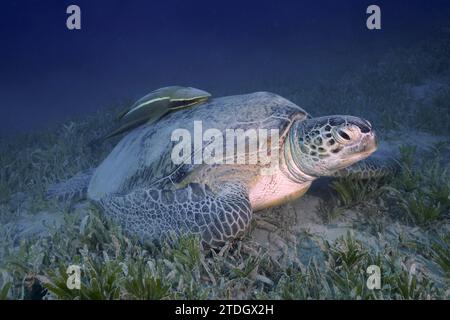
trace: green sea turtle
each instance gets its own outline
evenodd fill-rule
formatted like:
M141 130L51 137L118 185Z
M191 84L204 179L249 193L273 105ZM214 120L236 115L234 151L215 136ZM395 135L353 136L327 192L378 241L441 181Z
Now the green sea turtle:
M357 117L337 115L313 118L302 108L280 96L265 91L249 94L217 98L195 108L182 110L168 115L152 125L143 125L125 135L103 162L96 168L80 174L69 180L53 186L49 189L48 196L66 196L86 192L88 198L100 204L106 214L121 224L126 231L139 236L141 240L160 240L171 234L180 235L195 234L200 236L204 243L215 246L240 236L248 226L254 212L298 198L306 192L313 181L320 177L352 175L363 177L383 176L391 171L380 159L364 159L376 150L376 137L370 122ZM279 146L272 154L277 156L279 166L268 173L262 173L268 166L259 162L251 164L189 163L176 164L173 160L173 150L179 141L173 141L173 131L180 129L195 136L195 121L201 121L203 132L210 129L223 134L237 129L247 133L251 130L279 130ZM200 145L194 139L186 143L193 147L191 156L208 150L209 143ZM248 155L250 148L233 148L230 156L236 158ZM272 136L267 135L266 145L273 145Z
M210 98L211 94L205 91L191 87L173 86L169 86L155 90L138 100L130 107L121 112L117 117L119 124L113 131L97 141L102 141L135 128L145 123L151 123L156 121L168 113L177 110L194 106L207 101Z

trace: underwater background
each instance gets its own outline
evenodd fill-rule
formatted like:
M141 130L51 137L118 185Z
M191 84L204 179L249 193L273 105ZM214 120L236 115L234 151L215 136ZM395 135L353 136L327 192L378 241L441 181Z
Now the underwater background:
M240 298L303 299L448 299L450 294L450 1L387 1L143 1L86 1L17 1L3 0L0 8L0 299L77 299ZM145 248L125 235L88 203L61 203L44 198L47 188L101 162L119 140L114 138L95 150L87 147L88 142L110 130L116 113L154 89L171 85L182 85L205 89L215 97L259 91L271 91L291 100L315 116L334 114L349 114L369 119L378 132L383 149L396 154L401 164L401 172L388 181L355 182L348 179L328 180L318 184L298 201L262 212L244 239L217 254L200 250L196 239L188 238L156 248ZM65 269L72 263L83 264L83 290L67 290ZM369 291L366 286L366 267L373 264L382 266L382 289ZM68 30L66 9L71 3L81 7L81 30ZM381 7L381 30L368 30L366 9L371 3Z
M382 29L371 31L366 28L366 9L372 2L359 0L341 1L220 1L213 3L206 1L151 1L137 0L127 3L120 1L77 1L82 13L82 30L68 30L65 25L67 17L66 10L71 1L2 1L0 13L0 36L3 44L0 53L2 107L0 116L2 120L1 133L20 132L46 127L74 116L83 116L111 104L137 99L155 88L173 84L188 85L204 89L217 96L274 89L275 84L286 86L285 90L307 90L317 87L326 76L342 75L346 70L367 64L374 66L385 55L396 48L406 50L396 55L399 60L409 58L408 50L424 41L443 36L447 30L450 7L449 1L377 1L382 8ZM313 113L306 100L295 101Z

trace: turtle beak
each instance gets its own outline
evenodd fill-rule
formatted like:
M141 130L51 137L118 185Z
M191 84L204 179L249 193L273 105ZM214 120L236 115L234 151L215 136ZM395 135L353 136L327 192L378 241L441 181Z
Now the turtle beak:
M368 157L377 150L377 142L375 133L372 131L365 135L362 139L360 145L359 143L358 151L351 155L347 158L342 160L341 164L338 169L341 169L353 164L357 161L363 160Z
M363 150L362 151L363 153L367 153L369 155L376 151L377 149L377 138L375 133L372 129L363 139L364 139L363 145L364 144Z

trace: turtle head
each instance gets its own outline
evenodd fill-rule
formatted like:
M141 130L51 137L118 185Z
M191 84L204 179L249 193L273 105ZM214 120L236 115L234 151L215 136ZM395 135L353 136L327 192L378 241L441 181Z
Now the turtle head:
M291 166L295 166L298 171L303 174L314 177L327 176L338 170L349 166L367 157L376 150L376 137L371 125L368 121L357 117L336 115L305 120L296 122L292 127L289 136L289 143Z

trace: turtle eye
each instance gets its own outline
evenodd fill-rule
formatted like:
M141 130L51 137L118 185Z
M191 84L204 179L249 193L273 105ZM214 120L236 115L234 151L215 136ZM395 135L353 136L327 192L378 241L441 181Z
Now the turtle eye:
M348 141L350 141L350 137L346 132L342 130L338 130L338 133L340 137Z
M350 128L338 128L332 131L334 137L339 143L343 144L347 144L351 142L352 141L352 137L354 137L354 134Z

